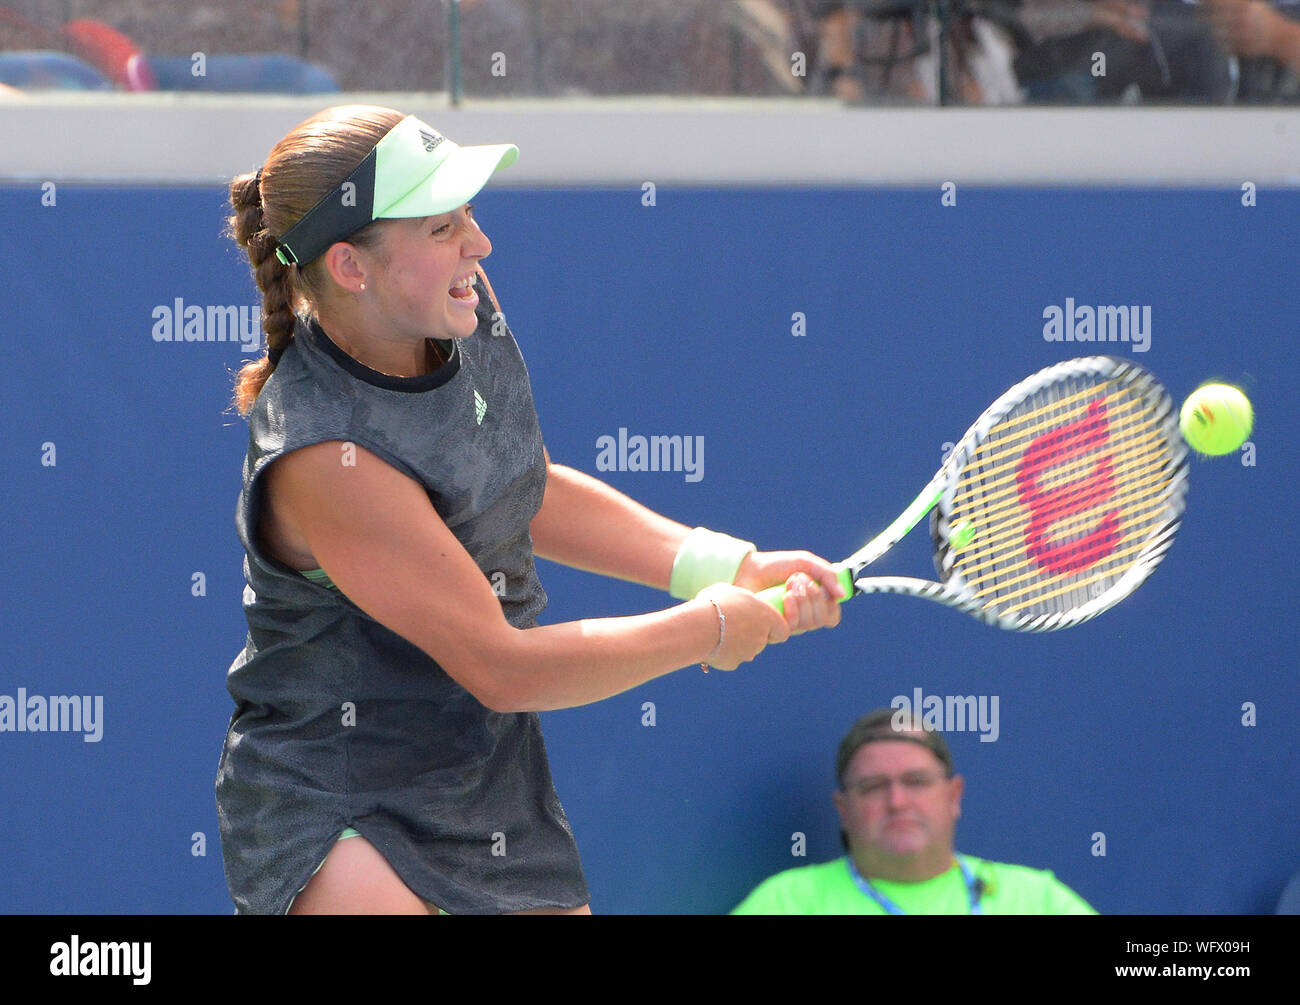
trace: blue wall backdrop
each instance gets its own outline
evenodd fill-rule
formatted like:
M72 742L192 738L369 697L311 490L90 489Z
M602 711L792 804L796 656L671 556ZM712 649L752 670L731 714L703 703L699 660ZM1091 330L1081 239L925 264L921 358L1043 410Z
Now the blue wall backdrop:
M1300 859L1294 478L1297 470L1295 256L1300 191L1263 191L1250 209L1236 190L960 190L956 207L942 208L937 190L661 190L648 208L639 191L489 190L476 203L495 248L487 269L528 361L551 457L594 474L601 435L703 436L703 478L689 482L684 472L609 472L601 477L660 512L780 548L807 548L837 560L890 520L937 468L944 450L1000 391L1040 366L1098 348L1044 341L1042 311L1051 304L1150 305L1151 347L1102 346L1150 367L1180 400L1207 376L1242 382L1258 409L1253 456L1194 461L1187 519L1170 555L1148 583L1123 605L1082 628L1041 637L999 632L946 609L899 597L854 600L838 629L798 637L732 674L686 670L597 705L543 715L558 789L577 832L597 912L725 912L766 874L840 853L830 794L835 744L856 716L901 694L998 696L999 737L949 736L967 790L957 846L972 854L1051 869L1103 912L1268 912ZM211 787L231 706L223 674L244 641L241 554L232 523L248 426L228 408L232 371L248 358L238 342L157 342L152 335L158 306L258 304L244 258L220 233L226 208L221 190L60 187L51 207L36 186L0 188L0 247L7 274L0 316L3 346L5 518L0 694L103 696L102 739L86 743L79 733L0 732L0 912L229 912ZM667 595L544 563L550 622L668 607ZM881 562L882 573L930 574L928 542L917 533ZM792 856L793 834L807 835L807 857ZM791 334L795 312L806 315L806 335ZM654 702L655 726L642 726L644 702Z

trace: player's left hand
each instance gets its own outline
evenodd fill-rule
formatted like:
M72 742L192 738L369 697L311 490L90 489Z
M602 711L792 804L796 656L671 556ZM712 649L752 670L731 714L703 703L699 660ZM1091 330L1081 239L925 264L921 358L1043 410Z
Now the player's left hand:
M785 585L787 593L784 603L785 618L793 635L813 629L838 625L841 617L839 600L845 595L835 571L828 561L806 551L783 551L779 552L752 552L746 556L737 573L734 584L755 592L777 585Z

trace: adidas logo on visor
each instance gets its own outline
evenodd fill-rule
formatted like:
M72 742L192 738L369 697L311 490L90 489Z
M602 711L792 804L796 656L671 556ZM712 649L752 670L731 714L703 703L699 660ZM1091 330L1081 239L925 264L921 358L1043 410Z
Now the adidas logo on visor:
M420 129L419 134L423 143L426 152L433 152L439 144L443 142L445 138L441 135L424 129Z

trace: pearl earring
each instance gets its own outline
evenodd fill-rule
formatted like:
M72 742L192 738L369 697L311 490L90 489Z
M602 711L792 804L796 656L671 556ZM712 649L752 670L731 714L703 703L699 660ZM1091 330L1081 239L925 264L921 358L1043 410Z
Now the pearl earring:
M360 290L364 292L366 288L366 284L362 283L361 285L360 283Z

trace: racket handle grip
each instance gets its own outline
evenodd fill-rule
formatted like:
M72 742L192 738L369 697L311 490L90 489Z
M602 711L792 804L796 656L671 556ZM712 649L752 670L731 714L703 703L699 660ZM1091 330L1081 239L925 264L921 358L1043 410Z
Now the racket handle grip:
M784 585L779 585L760 591L756 594L759 598L772 605L780 614L784 615L784 600L787 592ZM837 565L832 567L837 571L839 582L845 593L844 597L840 599L841 603L852 597L855 591L852 579L852 572L848 567Z

